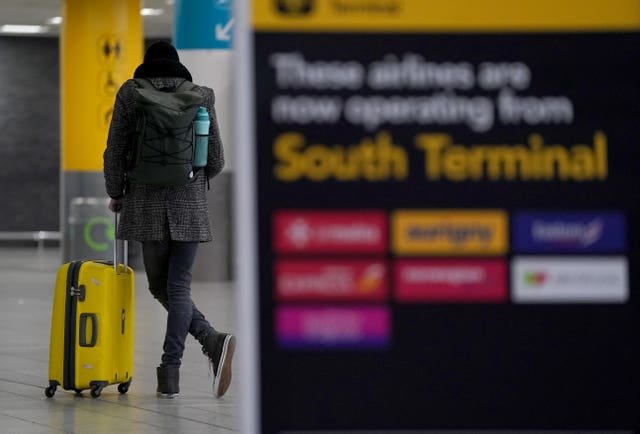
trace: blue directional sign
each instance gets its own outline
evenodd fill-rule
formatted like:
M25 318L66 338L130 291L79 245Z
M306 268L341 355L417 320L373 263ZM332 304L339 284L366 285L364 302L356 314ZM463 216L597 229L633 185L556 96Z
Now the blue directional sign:
M232 12L233 6L233 0L176 0L174 6L174 44L178 50L185 49L231 49L234 21Z

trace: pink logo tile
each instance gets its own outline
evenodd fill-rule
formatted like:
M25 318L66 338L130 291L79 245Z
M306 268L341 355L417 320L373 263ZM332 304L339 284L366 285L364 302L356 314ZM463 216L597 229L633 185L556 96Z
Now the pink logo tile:
M329 348L352 349L383 348L387 346L389 341L391 324L389 308L383 307L285 307L276 308L276 334L279 346L286 349L318 349Z

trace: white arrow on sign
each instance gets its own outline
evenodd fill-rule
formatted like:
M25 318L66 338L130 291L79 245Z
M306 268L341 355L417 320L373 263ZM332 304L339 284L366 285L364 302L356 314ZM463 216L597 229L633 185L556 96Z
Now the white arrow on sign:
M217 40L226 41L230 41L231 37L231 29L234 22L234 18L231 18L224 26L220 23L215 25L215 34Z

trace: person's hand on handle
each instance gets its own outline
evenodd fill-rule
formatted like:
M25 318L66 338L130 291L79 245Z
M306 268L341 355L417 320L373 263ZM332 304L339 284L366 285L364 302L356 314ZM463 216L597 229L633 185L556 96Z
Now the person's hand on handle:
M120 211L122 207L122 199L118 198L119 199L111 198L108 206L109 210L116 213Z

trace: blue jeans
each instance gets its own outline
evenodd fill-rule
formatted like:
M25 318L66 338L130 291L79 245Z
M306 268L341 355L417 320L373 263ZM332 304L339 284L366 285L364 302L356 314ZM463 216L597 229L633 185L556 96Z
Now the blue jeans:
M192 273L192 269L199 242L161 241L146 241L142 243L144 264L149 284L149 289L152 294L165 308L168 312L166 329L161 366L171 365L180 366L184 350L186 337L188 333L195 337L198 341L202 342L210 330L211 326L204 316L195 306L190 296Z

